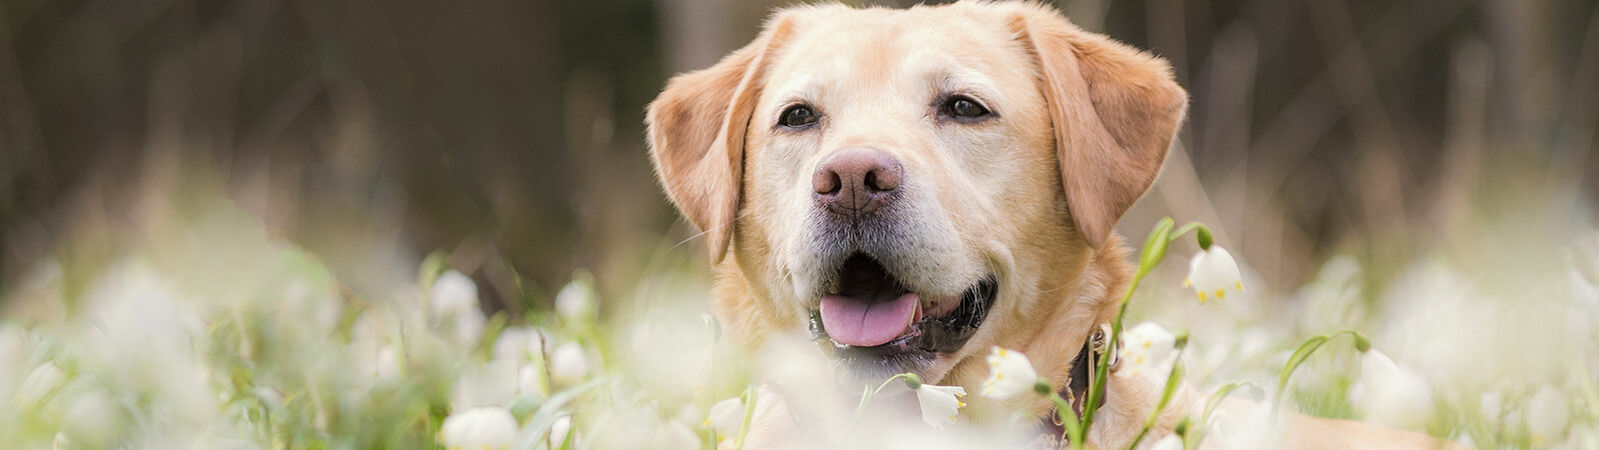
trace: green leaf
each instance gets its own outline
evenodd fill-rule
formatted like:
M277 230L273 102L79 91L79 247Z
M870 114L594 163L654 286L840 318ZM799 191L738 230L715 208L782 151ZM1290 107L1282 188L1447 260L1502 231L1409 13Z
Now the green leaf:
M1140 264L1138 271L1141 274L1147 273L1164 258L1170 239L1170 234L1175 222L1170 217L1159 220L1147 238L1141 253Z
M604 378L597 378L578 385L554 395L542 405L522 431L516 449L530 450L535 448L541 438L547 434L554 423L563 415L561 408L582 394L604 383ZM568 436L574 434L569 431Z

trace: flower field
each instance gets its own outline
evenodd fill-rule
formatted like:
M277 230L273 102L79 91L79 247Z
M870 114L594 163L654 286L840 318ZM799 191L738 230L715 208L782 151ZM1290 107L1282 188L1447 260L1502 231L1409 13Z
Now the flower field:
M448 267L441 255L402 264L389 291L359 293L340 281L313 253L273 239L246 215L220 201L149 219L125 234L101 238L124 244L87 265L80 260L41 260L24 281L6 289L7 312L0 333L0 440L8 448L518 448L737 448L765 391L749 382L755 364L783 374L816 374L824 364L795 355L747 354L725 340L707 312L700 274L664 273L634 283L637 292L601 299L588 272L551 293L551 308L485 314L474 280ZM1183 381L1207 399L1217 393L1319 416L1363 420L1485 448L1599 448L1599 357L1594 322L1599 319L1599 234L1559 235L1552 260L1494 260L1504 242L1427 254L1394 269L1381 290L1370 290L1370 270L1352 257L1333 257L1305 286L1278 290L1255 281L1249 263L1216 246L1199 253L1180 236L1133 297L1122 338L1121 368L1162 382L1181 365ZM968 422L967 410L980 403L1033 393L1031 369L1022 353L997 348L989 358L995 377L972 392L903 376L882 383L845 418L847 441L865 448L968 447L1015 441L1010 426ZM1150 434L1140 446L1160 449L1273 447L1270 419L1205 410L1189 413L1184 436ZM911 408L876 407L908 389L917 391ZM873 433L854 431L869 422Z

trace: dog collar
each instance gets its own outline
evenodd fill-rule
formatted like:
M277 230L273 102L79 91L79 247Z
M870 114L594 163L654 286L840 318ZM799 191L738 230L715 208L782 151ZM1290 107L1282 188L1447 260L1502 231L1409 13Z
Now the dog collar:
M1059 395L1070 403L1075 414L1081 419L1084 406L1087 401L1088 391L1098 363L1103 358L1108 357L1112 369L1119 362L1116 352L1107 351L1109 346L1109 326L1103 324L1091 334L1073 360ZM1047 415L1040 419L1040 434L1034 441L1038 448L1056 449L1065 448L1069 442L1064 426L1058 413L1058 407L1051 407ZM1104 406L1106 398L1101 398L1098 406Z

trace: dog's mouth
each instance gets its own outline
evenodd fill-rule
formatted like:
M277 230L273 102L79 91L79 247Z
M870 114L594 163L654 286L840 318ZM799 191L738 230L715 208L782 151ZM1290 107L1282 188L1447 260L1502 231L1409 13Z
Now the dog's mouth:
M910 360L928 362L939 353L949 354L959 350L977 331L987 316L997 291L997 283L991 274L971 286L958 298L926 298L903 285L881 264L867 255L858 253L851 256L840 266L828 292L810 312L810 328L813 338L820 342L829 343L835 357L848 360L869 360L878 365L893 365L905 370L919 365ZM891 364L887 359L899 360L900 364Z

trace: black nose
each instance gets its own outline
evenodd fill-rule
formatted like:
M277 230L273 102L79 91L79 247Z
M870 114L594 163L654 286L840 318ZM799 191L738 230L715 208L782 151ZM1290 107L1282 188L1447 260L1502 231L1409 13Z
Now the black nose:
M903 179L903 167L897 159L882 150L866 148L854 148L840 151L823 162L813 174L813 188L819 205L833 213L853 218L874 212L891 201L893 192L900 186Z

